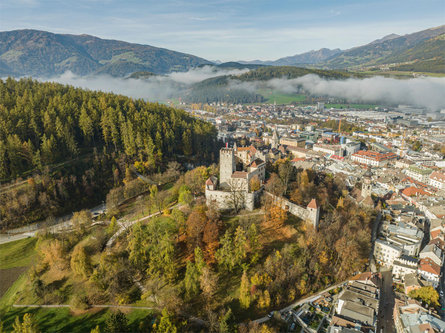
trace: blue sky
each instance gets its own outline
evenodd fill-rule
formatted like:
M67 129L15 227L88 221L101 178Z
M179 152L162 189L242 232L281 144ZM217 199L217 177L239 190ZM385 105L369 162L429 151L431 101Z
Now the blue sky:
M211 60L271 60L323 47L344 49L364 44L391 33L404 34L440 25L445 24L445 0L379 0L375 1L327 0L288 0L284 1L242 0L110 0L0 0L0 31L29 28L61 33L86 34L167 48L193 54Z

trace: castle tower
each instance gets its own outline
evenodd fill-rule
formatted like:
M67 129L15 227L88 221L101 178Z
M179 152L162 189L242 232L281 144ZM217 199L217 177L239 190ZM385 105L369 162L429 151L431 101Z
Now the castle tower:
M361 194L363 198L366 198L372 194L372 173L370 167L368 167L368 169L363 176L363 180Z
M222 185L227 183L231 178L232 174L236 169L236 163L235 158L234 149L230 148L222 148L220 151L220 184Z
M319 223L320 209L320 208L317 203L315 198L313 198L307 207L308 215L308 221L309 219L312 223L315 230L318 230Z

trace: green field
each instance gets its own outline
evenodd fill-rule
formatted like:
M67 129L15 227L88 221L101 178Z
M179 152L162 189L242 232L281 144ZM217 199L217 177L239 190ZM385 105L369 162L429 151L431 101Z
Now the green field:
M105 323L107 312L112 310L90 311L86 313L77 315L72 314L69 308L9 308L0 310L0 317L2 321L4 331L8 332L12 331L12 326L17 315L22 319L25 313L30 313L40 332L89 332L99 324L101 332L105 332ZM153 317L153 313L148 310L132 310L126 314L128 321L129 331L133 332L144 331L149 331L148 327L151 327Z
M267 100L266 103L272 104L276 101L276 104L289 104L293 102L301 102L306 100L306 96L302 94L287 94L272 90L259 90L258 93L260 94Z
M35 254L35 246L37 239L35 238L27 238L25 239L16 241L0 245L0 269L4 269L29 266L30 265Z

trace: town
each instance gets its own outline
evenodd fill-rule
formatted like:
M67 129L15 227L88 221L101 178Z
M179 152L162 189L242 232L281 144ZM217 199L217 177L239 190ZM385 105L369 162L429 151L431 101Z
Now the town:
M426 114L421 110L406 106L390 109L376 108L372 110L340 109L326 109L323 102L314 106L298 107L291 105L213 105L211 112L187 106L185 110L216 125L219 137L226 142L227 148L221 150L220 165L220 182L225 184L226 190L216 191L218 179L214 177L208 178L206 191L207 203L223 204L226 209L238 204L252 210L258 191L248 191L249 180L260 172L259 182L263 184L265 175L260 173L265 164L288 158L296 169L310 169L326 172L342 179L349 188L355 188L351 193L359 205L377 208L378 215L374 224L368 272L358 272L351 279L296 304L272 313L258 323L270 320L287 324L286 329L290 331L313 332L442 332L445 328L445 306L443 268L445 249L445 162L444 158L445 128L444 115L440 113ZM245 192L243 200L231 200L234 192ZM248 168L235 168L236 161L244 163ZM282 206L293 213L287 202ZM225 162L227 153L231 154L230 161ZM318 216L312 223L317 228ZM244 186L237 185L244 179ZM419 295L424 301L418 303Z

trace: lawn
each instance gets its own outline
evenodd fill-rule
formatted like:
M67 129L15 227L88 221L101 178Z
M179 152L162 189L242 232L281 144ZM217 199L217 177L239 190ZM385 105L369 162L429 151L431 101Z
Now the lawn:
M272 90L259 90L258 93L262 95L267 101L265 102L271 104L276 102L276 104L289 104L293 102L302 102L306 100L306 96L303 94L287 94Z
M22 318L25 313L31 314L40 332L89 332L98 325L104 332L107 312L112 310L99 310L94 309L82 314L76 315L71 312L69 308L8 308L1 310L0 314L3 324L3 329L7 332L12 331L12 325L16 316ZM153 312L149 310L131 310L127 315L129 327L131 332L144 331L148 331L148 326L150 326L153 318Z
M17 292L21 290L26 280L26 272L31 264L36 252L35 250L36 238L28 238L0 245L0 306L7 304L11 304Z
M0 269L4 269L20 267L25 267L30 265L35 254L35 246L37 239L35 238L27 238L24 239L0 245Z

